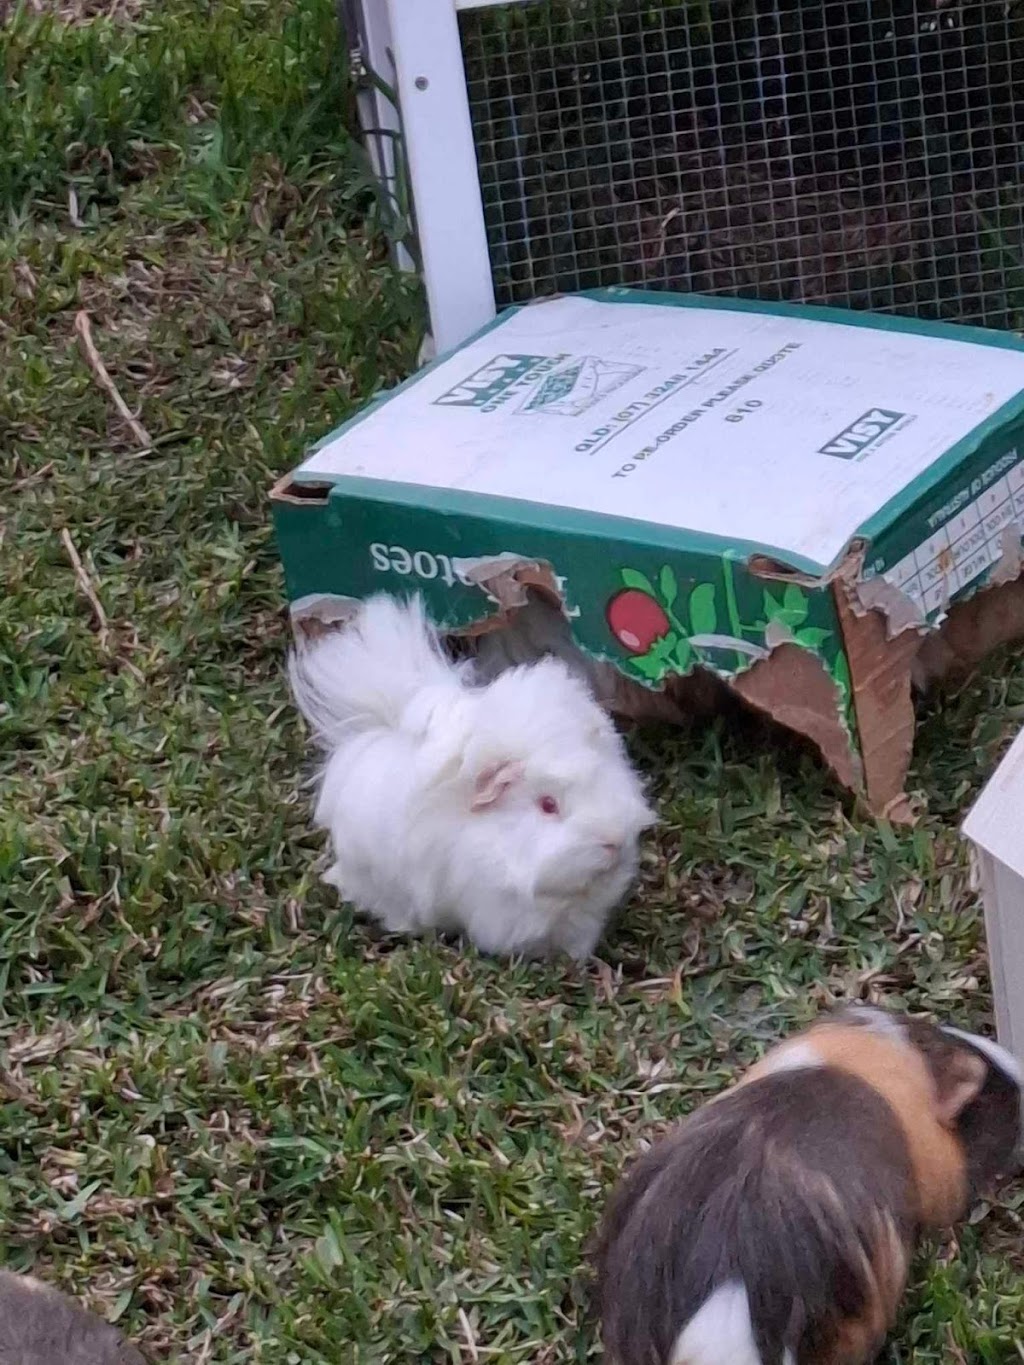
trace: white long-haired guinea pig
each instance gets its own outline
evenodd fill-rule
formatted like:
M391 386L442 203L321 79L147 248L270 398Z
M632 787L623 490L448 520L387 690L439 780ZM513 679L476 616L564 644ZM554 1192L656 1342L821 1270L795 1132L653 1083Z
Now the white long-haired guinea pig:
M511 669L484 686L474 686L469 666L450 663L417 598L406 603L381 594L367 600L351 624L292 654L289 671L296 701L326 755L314 820L329 832L333 863L325 877L356 907L393 932L462 931L484 952L542 955L562 951L580 959L592 953L613 907L622 899L636 873L639 833L655 819L613 724L582 683L555 658Z
M973 1194L1013 1167L1021 1134L1021 1072L1014 1059L994 1043L867 1006L838 1012L771 1051L732 1088L702 1108L639 1159L611 1198L595 1247L598 1303L607 1355L617 1365L862 1365L875 1357L892 1325L917 1237L962 1217Z
M145 1365L144 1357L123 1339L116 1329L57 1290L30 1276L0 1270L0 1362L4 1365Z

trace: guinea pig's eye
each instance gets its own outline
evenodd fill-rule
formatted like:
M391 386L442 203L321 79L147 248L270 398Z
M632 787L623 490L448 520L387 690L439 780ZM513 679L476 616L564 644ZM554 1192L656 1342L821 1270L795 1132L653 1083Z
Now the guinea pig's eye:
M559 806L557 801L552 795L544 795L539 798L537 803L541 811L547 815L556 815L559 811Z

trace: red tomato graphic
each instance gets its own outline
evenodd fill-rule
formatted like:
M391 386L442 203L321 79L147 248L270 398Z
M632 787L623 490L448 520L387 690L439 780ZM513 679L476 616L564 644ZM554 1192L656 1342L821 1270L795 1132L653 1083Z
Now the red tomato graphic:
M613 635L626 650L635 655L646 654L654 642L668 633L671 623L662 608L651 596L637 589L629 589L621 592L610 600L606 609L606 618Z

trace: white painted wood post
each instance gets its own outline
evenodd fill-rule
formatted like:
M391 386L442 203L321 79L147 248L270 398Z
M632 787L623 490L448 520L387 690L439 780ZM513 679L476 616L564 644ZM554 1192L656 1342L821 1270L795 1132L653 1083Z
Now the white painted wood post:
M495 316L495 302L455 0L387 0L402 126L435 352L442 354L460 344Z
M1000 1042L1024 1061L1024 734L1022 730L964 821L963 832L971 843L978 883L983 897L988 954L994 999L997 1030Z

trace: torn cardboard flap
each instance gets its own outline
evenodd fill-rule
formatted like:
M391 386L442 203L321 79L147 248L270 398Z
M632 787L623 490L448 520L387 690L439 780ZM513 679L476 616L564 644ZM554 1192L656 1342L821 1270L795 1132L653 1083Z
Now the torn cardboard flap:
M821 309L609 291L554 299L510 313L328 438L274 493L275 521L290 592L305 628L328 599L357 601L375 591L421 592L434 619L472 642L484 672L552 651L572 660L607 707L635 718L679 719L712 683L812 741L843 784L864 794L873 810L899 817L914 731L912 688L970 662L1024 630L1021 535L1024 524L1024 343L1001 335Z
M927 625L926 618L921 604L881 576L867 581L855 581L847 586L851 610L858 614L877 613L884 619L887 638L892 639L906 631L920 631Z
M512 615L527 605L531 591L554 605L560 605L562 601L560 585L552 566L528 560L517 554L508 552L493 556L452 559L452 568L463 583L479 587L498 610L472 625L470 633L482 633L506 625Z
M558 601L557 579L551 567L529 563L511 553L464 565L465 580L476 583L500 609L500 614L487 619L500 628L484 632L480 625L470 628L477 637L477 652L484 678L495 676L500 670L552 654L562 658L586 681L600 701L616 714L633 720L680 722L692 715L694 708L710 709L714 691L688 697L672 685L674 678L657 691L624 677L613 664L587 657L573 641L570 622ZM749 665L726 683L738 697L770 719L810 740L842 783L853 790L863 786L862 760L850 743L834 681L812 653L796 644L792 630L782 621L774 621L765 632L765 645L757 645L726 636L690 636L695 647L741 648ZM544 597L534 597L529 588L543 584Z
M479 676L487 681L504 670L551 655L562 659L588 686L599 702L616 715L630 720L682 723L691 712L670 679L663 688L649 688L626 676L610 662L590 656L575 642L564 602L560 600L553 571L506 556L502 562L480 567L477 581L491 599L502 605L500 614L489 615L484 622L474 622L466 633L473 637ZM699 684L690 688L692 705L707 708L706 692L699 695ZM536 579L541 579L541 591L537 591Z
M841 718L840 703L833 680L811 653L791 643L783 643L763 662L736 678L732 685L739 696L779 724L809 739L816 747L839 781L851 791L863 788L862 761Z
M358 599L323 593L314 593L292 602L290 606L290 618L293 631L299 644L317 640L330 631L344 627L358 615L360 604Z
M999 645L1024 636L1024 582L1015 583L1007 593L995 586L956 607L945 625L928 637L901 629L895 639L891 619L885 611L852 609L861 584L838 574L834 582L852 681L856 725L861 738L859 752L842 720L835 682L810 651L798 647L785 623L773 622L765 632L765 647L749 646L750 667L727 680L733 693L775 722L811 740L844 787L867 792L873 810L895 821L912 816L902 790L912 751L915 724L911 682L924 681L914 667L923 648L932 662L928 685L956 669L972 666ZM694 702L668 686L655 691L625 678L612 664L589 658L574 644L569 620L557 606L557 578L551 567L529 563L512 554L476 562L467 574L502 610L471 626L485 677L551 653L569 662L610 710L632 720L681 721L691 715ZM729 637L693 637L695 642L736 645ZM530 589L542 585L543 597L538 600Z

